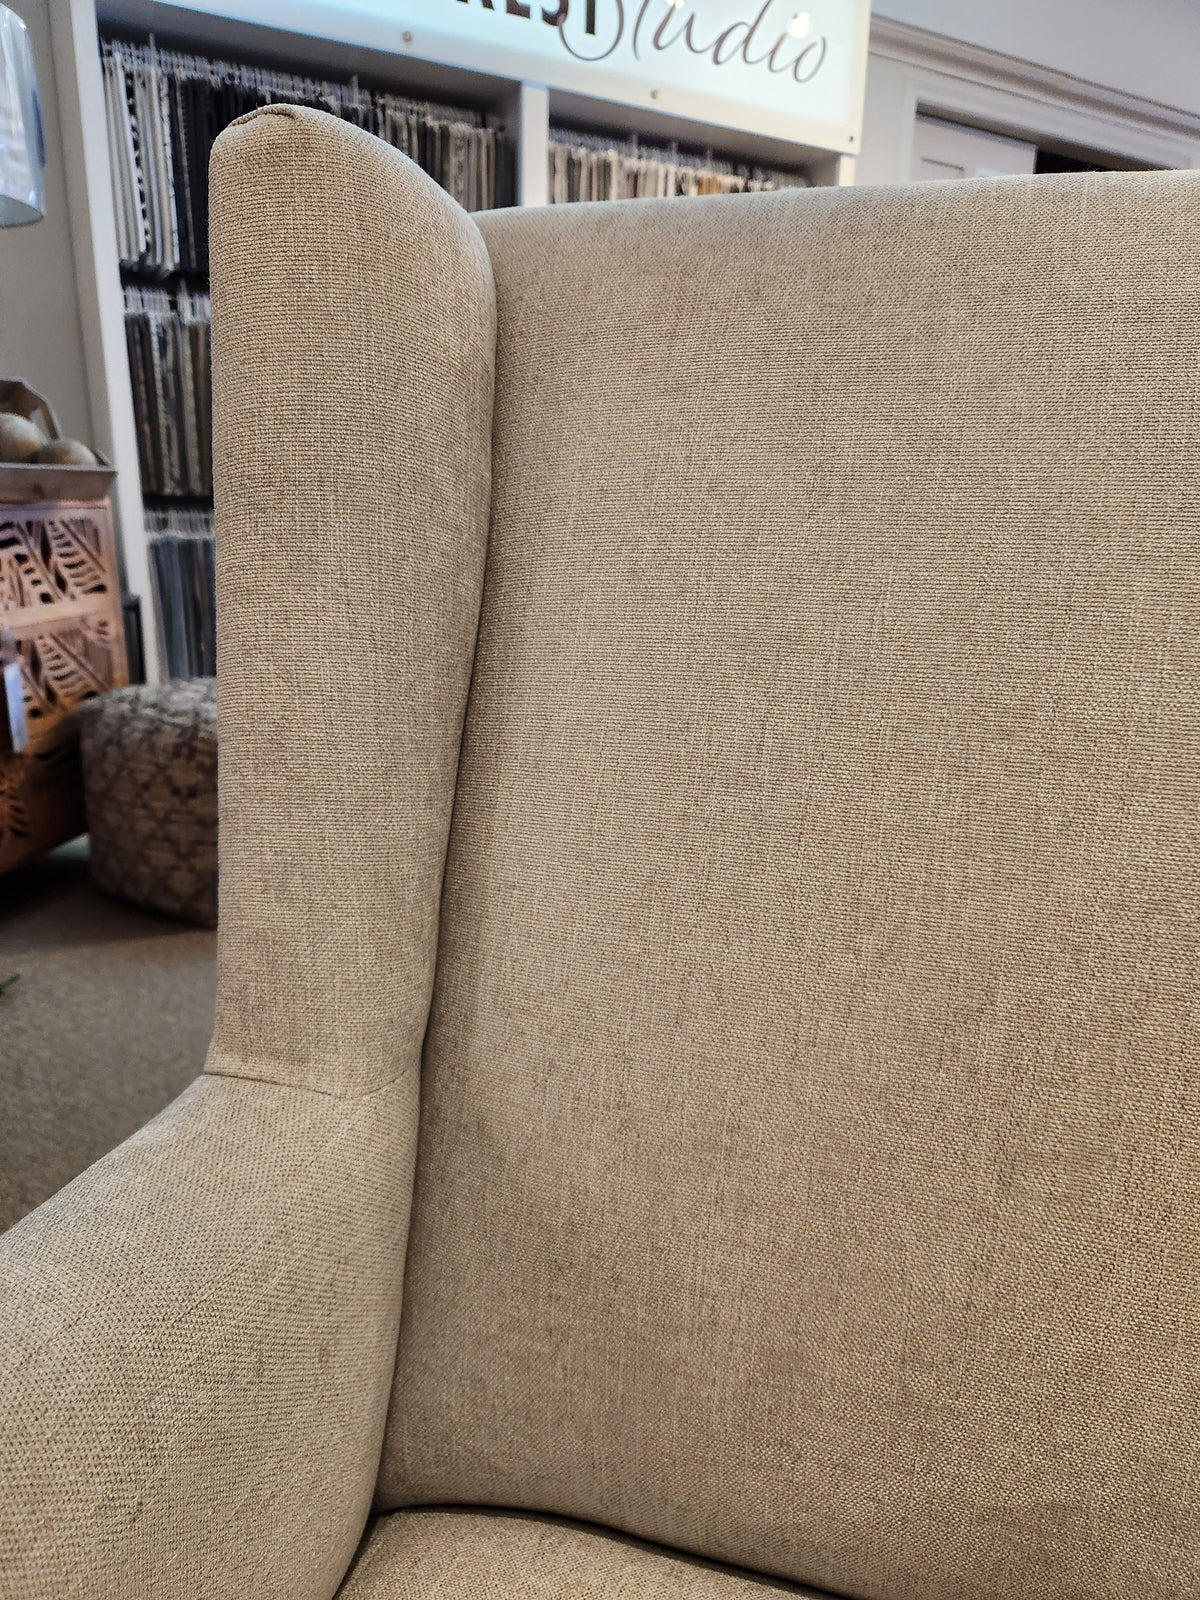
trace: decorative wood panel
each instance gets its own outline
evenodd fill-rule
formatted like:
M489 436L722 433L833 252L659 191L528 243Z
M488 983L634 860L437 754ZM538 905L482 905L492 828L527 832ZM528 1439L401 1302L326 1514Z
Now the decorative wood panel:
M29 738L28 748L19 754L0 754L0 871L5 871L81 831L84 826L75 711L83 699L128 682L111 518L108 504L48 503L0 506L0 625L15 639L21 670Z

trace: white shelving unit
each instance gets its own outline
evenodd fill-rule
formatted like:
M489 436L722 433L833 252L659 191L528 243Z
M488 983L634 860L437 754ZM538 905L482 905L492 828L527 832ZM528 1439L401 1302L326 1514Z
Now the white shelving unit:
M518 204L547 203L549 128L558 124L713 151L728 159L775 167L802 168L817 185L851 184L861 128L870 0L776 0L781 16L807 31L836 23L843 57L837 115L807 116L779 109L779 89L764 77L763 102L722 98L706 84L679 83L664 66L661 84L644 74L607 74L571 59L565 65L531 60L527 54L456 35L477 0L296 0L285 9L275 0L199 0L187 7L155 0L50 0L55 72L62 106L64 152L91 410L98 443L118 467L116 514L126 587L141 600L148 677L157 676L159 657L139 473L135 418L124 331L124 302L116 238L98 37L148 38L213 57L253 61L328 79L359 79L396 92L474 107L502 117L516 147ZM728 14L726 48L753 65L766 64L766 50L750 55L751 23L762 5L729 0L655 0L665 29L674 13L683 29L694 5ZM545 48L551 29L540 28L543 6L534 2L526 39ZM497 16L524 17L512 0L496 0Z

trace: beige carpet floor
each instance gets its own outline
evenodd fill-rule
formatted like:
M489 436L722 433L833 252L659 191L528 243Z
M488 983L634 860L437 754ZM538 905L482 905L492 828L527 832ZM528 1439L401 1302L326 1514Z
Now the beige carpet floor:
M9 1226L160 1111L200 1070L211 1033L215 990L215 933L139 910L103 895L88 883L85 841L79 841L0 879L0 981L17 972L20 980L0 997L0 1231Z

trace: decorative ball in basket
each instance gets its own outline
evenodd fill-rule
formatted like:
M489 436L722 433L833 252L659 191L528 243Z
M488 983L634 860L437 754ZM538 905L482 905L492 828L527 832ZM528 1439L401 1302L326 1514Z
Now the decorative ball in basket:
M93 500L105 497L113 476L112 467L101 455L82 442L62 435L51 403L21 379L0 379L0 502L9 504L57 500Z

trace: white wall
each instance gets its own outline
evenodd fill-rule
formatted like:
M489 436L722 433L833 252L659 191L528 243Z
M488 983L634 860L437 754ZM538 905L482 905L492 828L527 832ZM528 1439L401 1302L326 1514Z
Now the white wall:
M48 164L45 180L46 215L42 221L22 227L0 229L0 377L23 377L53 403L63 433L94 443L74 261L47 0L5 0L28 26L35 58L47 145Z
M1174 108L1200 113L1200 0L873 0L873 13L986 48Z

